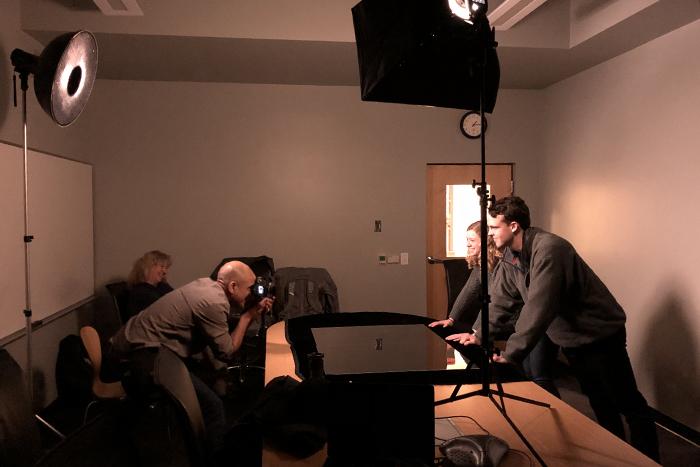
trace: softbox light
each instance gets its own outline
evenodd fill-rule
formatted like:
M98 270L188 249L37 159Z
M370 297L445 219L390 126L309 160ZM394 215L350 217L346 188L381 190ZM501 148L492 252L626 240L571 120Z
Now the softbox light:
M360 72L362 100L432 106L472 110L479 110L481 81L484 75L484 94L483 111L491 113L495 105L500 79L500 69L494 41L488 39L492 37L487 25L480 27L469 24L451 13L447 0L363 0L352 8ZM485 56L485 67L482 74L481 64Z

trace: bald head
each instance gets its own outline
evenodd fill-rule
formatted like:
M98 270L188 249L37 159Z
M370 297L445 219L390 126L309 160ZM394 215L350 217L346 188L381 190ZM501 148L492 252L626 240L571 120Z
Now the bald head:
M244 307L245 300L250 293L250 287L255 283L255 275L248 265L239 261L231 261L224 264L219 270L217 277L217 282L221 285L230 301L236 303L241 307Z
M217 280L225 285L233 281L240 283L254 282L255 276L249 266L242 262L238 261L231 261L224 264L219 270L217 276Z

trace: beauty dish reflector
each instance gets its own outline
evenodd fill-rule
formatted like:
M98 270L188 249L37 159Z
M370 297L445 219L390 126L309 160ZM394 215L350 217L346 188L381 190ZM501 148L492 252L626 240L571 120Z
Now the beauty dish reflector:
M79 116L88 101L96 75L98 59L98 51L96 39L89 31L79 31L61 35L52 40L38 57L18 49L14 50L11 55L12 63L18 73L34 73L34 88L37 99L46 113L60 126L67 126Z

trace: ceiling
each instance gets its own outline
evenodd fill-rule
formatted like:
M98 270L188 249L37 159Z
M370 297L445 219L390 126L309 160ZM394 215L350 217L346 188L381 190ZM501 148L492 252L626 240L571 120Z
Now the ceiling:
M94 33L98 41L100 58L97 78L120 80L223 82L325 85L359 85L359 78L351 10L358 0L278 0L271 2L256 0L209 0L202 2L187 0L21 0L21 21L23 30L45 45L54 37L63 32L85 29ZM541 89L627 51L700 18L700 0L492 0L489 5L490 16L498 11L499 19L491 22L497 28L496 37L501 68L501 88ZM100 8L111 7L117 11L131 4L139 8L136 14L106 15Z

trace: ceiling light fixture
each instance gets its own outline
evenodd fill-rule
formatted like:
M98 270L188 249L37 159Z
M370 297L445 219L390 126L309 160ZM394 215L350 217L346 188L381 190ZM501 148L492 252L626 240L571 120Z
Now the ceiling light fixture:
M443 107L491 112L495 106L500 76L499 64L492 32L488 24L485 0L450 0L436 1L414 0L364 0L352 8L360 73L360 84L363 100ZM482 103L480 97L482 81L485 87ZM452 13L452 3L459 15ZM470 18L471 23L465 22L464 17Z
M487 8L486 0L448 0L448 5L452 13L456 16L462 19L468 23L473 25L475 18L485 15Z
M92 0L95 4L105 16L143 16L143 12L137 2L137 0Z

